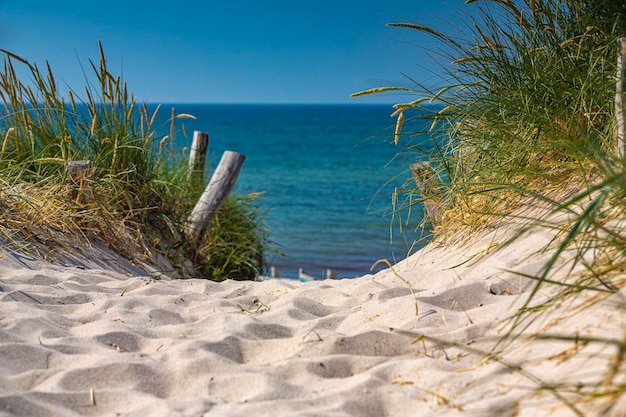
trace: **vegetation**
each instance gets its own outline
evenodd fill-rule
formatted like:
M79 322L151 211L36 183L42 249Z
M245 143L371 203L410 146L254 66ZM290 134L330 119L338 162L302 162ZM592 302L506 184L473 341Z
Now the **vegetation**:
M154 125L159 109L151 113L147 105L138 103L121 78L109 72L104 52L101 45L99 63L90 62L96 83L87 85L83 91L70 90L67 99L62 97L50 66L44 71L20 57L4 50L4 66L0 74L0 96L3 106L0 129L0 233L6 238L48 257L54 257L58 249L68 250L74 245L104 244L130 260L157 265L181 276L203 277L215 280L231 279L253 279L262 272L266 237L253 206L247 198L232 199L218 212L217 219L199 243L189 242L182 231L186 219L202 191L203 185L188 181L188 164L169 147L176 132L176 120L194 116L172 113L169 135L159 136L160 128ZM68 162L90 160L92 167L81 174L70 173ZM17 66L26 70L31 83L24 83L18 75Z
M550 227L561 233L551 246L552 257L539 276L524 306L512 320L510 330L499 343L499 348L521 335L539 340L565 340L573 335L523 334L539 315L564 302L574 300L583 292L602 296L616 293L625 286L626 250L625 204L626 186L626 161L617 148L615 114L617 39L626 35L626 3L619 0L467 0L466 31L449 35L443 30L411 21L394 23L390 26L415 30L421 35L435 38L439 49L430 52L441 57L441 83L433 87L417 83L411 87L386 87L369 90L355 95L402 91L410 100L395 105L397 122L395 142L422 159L424 149L435 149L427 156L436 168L445 192L434 201L446 210L435 231L436 238L443 240L464 237L470 232L495 225L504 219L524 222L530 227ZM613 409L616 399L626 394L626 386L619 382L624 376L626 344L622 333L610 340L589 338L586 343L604 344L614 352L596 378L587 382L565 381L559 386L539 387L556 393L576 392L581 402L605 401L604 415L621 412ZM578 272L561 281L552 280L555 264L566 253L573 254L570 267ZM534 295L547 284L559 289L553 299L539 302ZM415 201L414 195L429 195L414 188L407 188L406 204ZM419 146L424 133L434 140L430 146ZM548 207L551 215L534 209L536 205ZM419 131L425 120L431 122L429 131ZM567 403L576 414L582 415L576 404ZM554 221L560 213L570 220ZM621 309L626 314L626 305L622 300Z

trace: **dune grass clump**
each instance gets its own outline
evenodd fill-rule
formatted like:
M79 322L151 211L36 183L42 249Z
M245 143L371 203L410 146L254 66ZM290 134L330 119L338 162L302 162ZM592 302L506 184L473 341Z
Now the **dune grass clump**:
M580 294L595 295L593 301L617 293L625 286L626 250L626 181L626 161L617 147L615 108L618 38L626 36L626 3L615 0L468 0L463 27L446 31L421 22L407 21L391 24L435 39L438 49L429 51L440 63L438 83L427 85L416 83L409 87L384 87L370 90L353 95L390 92L406 94L408 99L394 106L397 123L394 141L419 159L428 159L436 170L443 192L435 194L436 202L445 212L436 222L435 237L443 242L467 238L474 231L512 221L527 225L520 233L535 227L548 227L558 232L549 249L552 256L539 275L531 277L535 284L524 305L512 319L510 329L497 346L501 348L521 335L536 340L574 340L574 336L555 333L528 334L531 325L542 313L551 311L566 302L575 302ZM588 337L584 343L604 345L613 353L591 381L564 381L560 386L540 387L562 398L561 393L572 394L577 400L566 404L576 415L583 415L577 405L597 401L605 403L603 415L618 415L620 411L613 406L625 395L626 342L622 333L611 339ZM431 198L426 190L419 190L407 183L405 206L416 203L416 194L425 199ZM573 274L559 280L553 279L555 270L566 258ZM549 285L553 293L549 299L539 302L536 295ZM618 296L619 309L626 315L626 302ZM426 120L429 128L422 129Z
M0 233L15 243L20 242L50 258L76 244L87 245L97 242L106 245L130 260L156 265L163 270L187 277L253 279L262 272L266 237L252 206L242 197L229 202L217 215L219 227L213 226L198 245L188 242L183 232L186 219L205 185L188 181L188 165L180 153L170 147L176 133L176 121L194 116L172 112L168 134L163 135L164 126L155 126L159 108L151 112L146 104L139 104L122 79L109 71L101 44L99 63L89 62L95 81L87 84L83 90L69 90L66 99L62 96L51 68L47 64L45 70L10 52L4 51L4 65L0 75L0 98L2 105L0 123ZM256 252L246 249L236 257L223 251L222 247L234 241L243 247L254 247ZM69 166L77 161L90 161L87 169L75 174ZM27 71L30 82L24 82L18 75L18 65ZM234 239L231 230L241 231Z
M246 280L254 272L258 275L259 265L263 265L264 248L262 244L266 238L266 232L259 227L259 209L253 205L253 199L236 197L226 201L221 214L212 223L207 234L201 243L199 250L202 254L207 253L211 255L202 257L201 264L204 271L211 276L218 277L229 277L236 280Z
M613 143L613 101L615 94L615 41L619 35L620 23L604 15L596 17L588 14L605 10L571 1L467 1L474 7L466 22L466 30L455 35L414 22L394 23L390 26L412 29L436 38L439 49L430 52L451 65L441 67L440 83L434 86L418 85L403 89L407 94L418 95L417 99L395 105L398 124L396 142L419 153L425 148L412 133L413 126L422 126L424 120L431 121L430 129L424 133L435 138L435 153L427 156L433 159L447 185L448 206L454 205L458 213L477 215L475 201L469 202L466 197L479 194L486 212L490 213L488 194L492 187L498 196L502 187L540 190L548 184L558 182L573 175L592 175L596 166L592 160L599 153L606 153ZM588 25L591 20L601 22L600 26Z

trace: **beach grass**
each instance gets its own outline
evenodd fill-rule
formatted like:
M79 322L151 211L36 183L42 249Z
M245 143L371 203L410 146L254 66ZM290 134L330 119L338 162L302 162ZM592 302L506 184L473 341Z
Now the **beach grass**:
M615 40L626 35L626 3L609 0L576 1L538 0L468 0L462 12L463 27L439 28L423 22L403 21L389 25L435 39L437 48L429 51L440 63L438 83L428 85L416 83L410 88L380 87L354 95L403 91L408 100L394 105L397 124L394 142L420 160L429 159L444 192L435 194L436 202L446 212L433 222L435 239L447 244L472 237L472 233L512 221L523 225L518 236L538 226L555 230L558 237L545 248L552 255L538 276L525 276L535 281L522 308L509 320L509 328L493 349L502 349L522 337L538 341L571 340L579 335L558 334L558 328L542 331L530 330L539 317L563 304L579 300L582 293L596 301L620 291L625 285L626 251L626 222L624 217L626 188L626 161L617 148L615 106L618 47ZM565 381L560 385L544 385L537 381L537 390L548 390L557 395L574 393L575 404L563 399L576 415L583 415L577 404L601 403L604 415L618 415L620 411L614 406L626 393L624 382L625 348L624 333L611 338L589 337L586 343L605 345L612 353L590 381ZM425 190L419 190L408 180L404 200L399 200L398 210L434 198ZM537 293L550 286L554 295L540 302ZM565 267L572 272L559 280L552 277ZM626 299L618 307L626 318ZM425 119L430 122L428 130L419 130ZM426 137L430 146L421 146Z
M82 90L68 89L66 97L62 95L53 72L47 63L44 69L4 49L4 65L0 75L0 99L2 103L0 163L0 233L15 242L22 241L31 249L51 258L52 247L69 248L74 244L87 245L97 242L106 245L127 259L154 264L182 277L197 277L217 280L232 279L254 279L263 272L263 255L267 236L254 206L247 197L232 198L222 209L200 243L191 243L182 232L188 215L203 190L204 184L187 181L189 168L181 152L173 147L176 134L181 134L177 124L193 115L177 114L173 108L168 126L154 126L160 107L152 111L132 95L123 79L109 70L104 50L101 44L98 62L90 61L85 73L86 84ZM77 161L89 161L88 169L75 175L68 166Z

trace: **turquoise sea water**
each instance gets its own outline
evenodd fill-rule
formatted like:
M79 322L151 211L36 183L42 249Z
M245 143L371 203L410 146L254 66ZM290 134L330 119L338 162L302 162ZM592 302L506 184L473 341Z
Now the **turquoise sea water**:
M188 113L195 116L196 120L180 119L178 129L184 123L187 136L177 135L178 146L189 146L194 129L210 134L209 155L211 167L216 166L224 150L236 151L247 156L234 192L240 194L264 192L259 201L275 252L268 254L267 261L282 270L283 276L297 277L298 269L303 268L312 276L320 278L323 269L329 268L337 272L340 277L354 277L368 273L373 263L379 259L400 260L407 256L408 247L398 227L392 227L391 208L391 195L396 187L401 187L409 174L407 168L411 159L395 155L402 150L392 144L393 120L390 116L392 108L386 105L248 105L176 104L161 106L161 117L169 116L170 107L174 107L177 114ZM403 231L410 242L421 237L413 229L418 220L413 213L412 224Z

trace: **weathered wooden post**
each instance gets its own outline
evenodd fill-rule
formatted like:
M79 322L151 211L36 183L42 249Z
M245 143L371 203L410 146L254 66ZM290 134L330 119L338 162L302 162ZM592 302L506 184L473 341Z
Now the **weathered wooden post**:
M231 151L225 151L218 165L202 195L189 216L187 222L187 228L186 233L189 239L196 240L201 237L234 186L246 157L244 155Z
M322 278L325 279L334 279L334 280L338 279L338 276L337 272L332 270L333 269L325 269L323 272L324 277Z
M204 173L206 160L208 151L209 139L208 133L198 131L194 131L194 133L189 156L189 180L193 179L200 183L204 183Z
M282 273L281 269L275 266L271 266L270 269L270 277L273 278L280 278L282 277Z
M427 215L430 219L432 224L434 225L440 221L443 214L443 210L441 206L443 195L435 170L432 167L430 162L426 161L422 161L413 164L410 166L414 180L422 196L425 210Z
M625 112L624 103L624 93L626 89L626 75L624 58L626 55L626 38L620 38L617 40L618 48L617 71L617 78L615 104L618 154L620 158L624 159L626 150L624 140L624 132L625 128L624 121Z
M80 204L89 204L92 199L92 193L91 188L87 180L93 175L94 170L90 160L78 160L76 161L67 161L66 166L66 171L67 175L66 182L68 193L68 198Z

